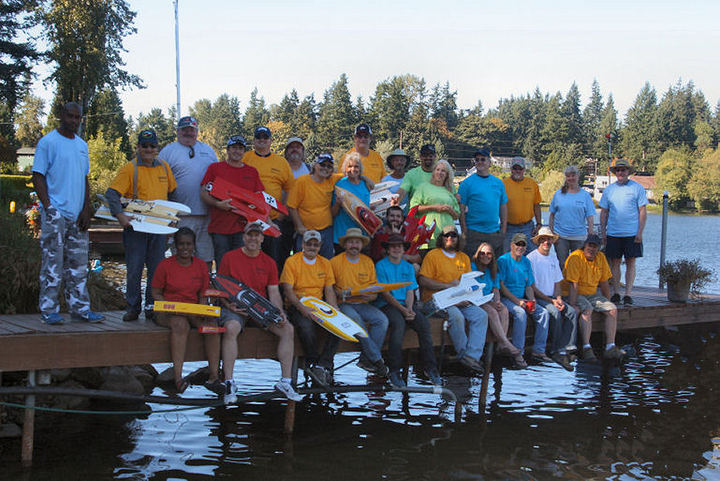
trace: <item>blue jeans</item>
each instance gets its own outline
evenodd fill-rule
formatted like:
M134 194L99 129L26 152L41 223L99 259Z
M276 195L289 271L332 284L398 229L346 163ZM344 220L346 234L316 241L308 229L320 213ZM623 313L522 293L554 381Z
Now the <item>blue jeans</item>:
M335 255L335 251L333 243L333 229L332 225L328 227L319 231L321 235L322 240L320 249L319 254L327 259L331 259ZM295 252L300 252L302 249L302 236L298 235L297 234L295 242Z
M150 309L154 304L151 290L153 275L158 264L164 259L167 246L167 239L166 235L138 232L126 227L123 231L123 243L125 251L125 259L127 267L127 284L126 293L127 311L140 312L142 308L141 301L141 280L144 267L147 266L147 280L145 292L145 309Z
M340 311L352 319L368 331L369 338L359 338L361 347L364 355L371 362L376 362L382 359L380 351L382 347L388 327L389 322L387 316L379 309L372 305L363 303L343 303L339 305Z
M387 358L387 362L388 366L391 371L398 370L402 367L402 345L406 327L416 330L419 343L419 350L420 356L423 362L423 367L428 371L437 370L437 363L434 352L434 348L429 321L416 306L412 306L416 316L412 321L407 321L398 309L388 304L381 309L387 315L389 322L389 334Z
M322 329L316 322L301 315L299 311L292 306L288 311L288 316L293 325L303 348L306 359L311 365L314 364L321 366L329 370L333 369L333 359L338 347L340 339L336 336L331 334L327 334L322 353L318 354L316 338L317 330Z
M525 343L525 337L527 322L527 312L521 307L515 304L508 299L503 297L501 301L508 309L513 319L512 327L512 344L519 349L524 349ZM531 316L535 323L535 331L533 347L533 351L539 353L545 353L549 328L549 315L547 310L539 304L536 303L536 307Z
M527 247L524 255L528 254L538 247L531 241L532 231L535 225L534 221L530 220L529 222L523 224L515 225L508 223L506 233L504 244L504 252L510 252L510 246L513 235L517 233L522 233L526 235L527 239Z
M240 232L232 234L224 234L210 233L214 250L215 268L218 269L222 259L227 252L241 247L244 245L243 236L243 232Z
M449 336L455 348L458 358L469 356L478 362L482 355L485 343L488 324L488 314L481 308L474 305L463 307L453 306L446 309L449 317ZM465 325L467 320L467 333L466 335Z
M576 324L577 314L574 308L566 303L562 312L558 310L553 303L538 299L537 303L546 309L549 315L551 348L551 353L555 353L566 349L570 346L575 344L576 336Z

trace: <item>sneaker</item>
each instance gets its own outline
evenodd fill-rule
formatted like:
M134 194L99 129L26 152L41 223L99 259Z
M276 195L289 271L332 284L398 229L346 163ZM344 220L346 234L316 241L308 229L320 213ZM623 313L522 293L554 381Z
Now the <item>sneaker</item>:
M135 311L128 311L123 315L122 319L124 322L128 322L135 321L139 318L139 313Z
M588 362L597 362L598 360L592 348L588 347L589 348L583 348L582 353L582 357L583 361Z
M616 293L611 296L610 301L611 302L617 305L618 304L620 303L621 299L619 293Z
M204 383L204 387L219 396L224 395L226 391L226 387L224 383L217 379L213 381L207 381Z
M483 368L481 364L474 359L469 356L463 356L459 361L462 365L468 368L472 371L480 373L483 372Z
M59 325L64 323L64 319L61 314L57 313L51 313L47 314L41 314L41 321L49 325Z
M223 399L224 404L232 404L237 402L237 388L233 380L227 380L224 382L225 388Z
M436 369L432 369L427 371L426 370L425 374L434 386L441 387L443 386L443 380L439 373Z
M610 348L611 349L606 349L603 354L603 358L607 360L621 360L625 356L626 352L620 348L615 345Z
M284 381L280 381L275 384L274 388L281 393L290 400L295 401L299 401L303 400L304 396L296 392L292 385L289 383Z
M372 374L379 377L387 377L389 374L389 370L382 359L381 359L374 363L373 364L373 369L369 372Z
M555 353L552 357L553 362L554 361L566 370L570 372L574 370L573 366L572 366L568 355L566 354Z
M392 386L396 388L403 388L407 387L407 386L403 379L400 371L391 371L389 374L389 381Z
M370 362L366 357L362 356L361 355L357 363L357 366L362 369L371 373L373 372L374 368L374 363Z
M626 295L626 296L623 297L623 303L626 305L631 305L633 304L633 300L631 296Z
M70 315L73 320L82 320L91 323L96 323L101 322L105 320L105 316L101 314L89 310L82 313L74 313Z

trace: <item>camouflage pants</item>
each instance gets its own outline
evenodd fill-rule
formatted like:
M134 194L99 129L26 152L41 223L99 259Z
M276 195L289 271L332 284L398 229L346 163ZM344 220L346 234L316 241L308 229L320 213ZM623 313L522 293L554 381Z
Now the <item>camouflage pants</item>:
M77 222L68 220L61 215L52 205L49 209L41 209L41 235L40 240L42 252L42 261L40 271L40 286L39 307L42 314L59 313L59 303L58 299L60 284L64 283L66 299L71 313L82 313L90 309L90 305L87 287L89 238L88 233L79 231Z

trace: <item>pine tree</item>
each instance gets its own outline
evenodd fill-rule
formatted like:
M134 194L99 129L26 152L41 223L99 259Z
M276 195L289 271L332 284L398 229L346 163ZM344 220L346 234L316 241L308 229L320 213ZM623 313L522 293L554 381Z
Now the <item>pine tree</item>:
M317 132L323 151L328 152L338 148L344 149L352 145L352 136L356 123L355 112L348 87L347 75L343 73L324 93L322 102L318 109Z

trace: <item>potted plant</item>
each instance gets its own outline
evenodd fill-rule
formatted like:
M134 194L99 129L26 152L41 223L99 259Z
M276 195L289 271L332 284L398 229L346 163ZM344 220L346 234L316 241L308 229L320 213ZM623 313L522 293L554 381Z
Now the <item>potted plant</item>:
M699 260L678 259L678 260L663 263L657 272L661 280L667 284L667 293L668 299L672 302L687 302L690 294L695 298L700 298L700 289L713 279L713 271L707 268L701 266Z

